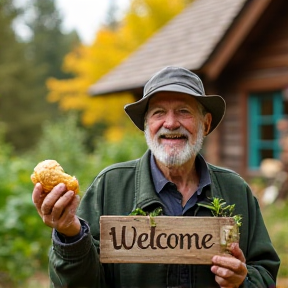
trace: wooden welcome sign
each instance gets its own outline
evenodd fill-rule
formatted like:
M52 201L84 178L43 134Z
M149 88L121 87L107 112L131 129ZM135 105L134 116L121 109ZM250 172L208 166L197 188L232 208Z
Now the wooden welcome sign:
M183 217L161 216L154 217L144 216L101 216L100 221L100 261L103 263L153 263L196 264L212 264L211 260L214 255L227 252L226 248L228 243L238 241L238 227L232 217Z

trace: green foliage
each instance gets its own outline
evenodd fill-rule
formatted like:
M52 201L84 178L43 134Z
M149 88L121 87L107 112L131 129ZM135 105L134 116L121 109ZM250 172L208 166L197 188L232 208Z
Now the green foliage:
M6 272L14 282L19 281L31 275L40 268L43 263L47 263L47 254L50 243L50 228L43 229L42 224L31 200L31 195L32 187L30 183L20 187L20 182L16 188L7 199L5 207L1 211L0 216L1 230L0 235L1 239L0 254L0 270ZM27 172L27 180L29 176Z
M75 46L79 44L79 40L78 35L74 32L67 34L61 32L62 19L58 10L56 9L55 0L48 0L44 1L40 0L29 0L30 3L27 5L25 14L30 16L28 17L25 22L30 29L33 35L27 44L27 53L36 66L42 66L42 73L39 80L44 84L48 77L67 78L67 74L61 70L64 56Z
M5 131L4 126L0 124L0 148L1 146L0 153L0 180L1 178L0 185L0 209L5 205L5 201L7 197L10 193L11 189L13 186L13 180L15 180L14 175L11 175L11 177L7 177L7 169L10 170L12 165L11 159L12 157L12 147L4 141L4 135Z
M48 261L47 255L51 240L51 229L43 224L32 203L31 194L33 187L30 176L34 168L38 162L49 158L56 159L68 173L74 174L78 179L83 192L102 168L113 163L132 159L140 157L146 151L146 145L142 134L128 135L119 143L111 143L95 138L98 145L95 153L87 153L84 144L86 133L78 124L77 117L73 115L68 115L56 123L46 123L43 130L43 135L38 145L31 151L19 157L13 155L13 149L3 141L0 132L0 144L1 148L0 157L0 204L0 237L1 241L0 252L0 286L13 280L16 287L23 287L20 282L39 271L47 271ZM288 217L288 203L281 202L263 208L263 215L274 245L281 258L282 262L279 274L280 277L287 277L288 232L286 228ZM222 201L218 201L218 212L225 206Z
M233 215L234 210L235 208L235 204L229 205L228 206L224 199L216 198L218 197L213 197L213 198L209 204L199 203L198 202L198 206L201 206L210 209L213 216L218 217L233 217L237 225L240 227L242 223L241 224L242 216L240 215Z
M280 257L281 261L280 269L278 274L280 278L288 278L288 231L287 227L288 219L288 199L285 201L278 201L268 206L262 208L263 216L273 244Z
M155 208L153 211L149 212L146 212L141 209L142 208L137 208L130 213L129 215L132 216L138 215L143 216L150 216L152 217L159 216L163 215L163 211L162 207L157 207L159 208Z
M50 244L50 229L41 229L39 221L39 217L32 203L31 198L32 185L30 179L31 167L31 163L28 159L15 157L11 155L11 148L1 141L0 144L4 148L0 156L0 188L1 192L0 197L0 237L1 241L0 250L0 286L12 280L16 282L30 275L35 269L39 269L43 261L46 261L47 255L47 249ZM6 150L7 155L4 154Z
M45 123L43 130L43 135L37 146L27 153L20 157L12 156L13 149L3 141L0 132L0 191L0 237L1 241L0 252L0 286L13 280L15 287L20 287L23 280L39 271L47 271L48 261L47 255L51 242L51 229L44 225L33 204L31 198L33 187L30 177L37 163L46 159L54 159L58 161L67 173L75 175L79 181L82 194L94 178L103 167L116 162L129 160L141 156L147 148L142 135L129 135L120 142L116 143L110 143L98 140L98 148L93 155L86 152L84 143L86 131L79 127L76 115L70 114L56 123Z
M147 216L147 213L140 208L136 208L136 209L132 211L129 215L132 216L140 215L141 216Z
M33 121L23 117L29 113L32 115L30 108L34 106L31 104L35 89L35 77L38 72L37 68L31 66L25 55L26 44L18 42L15 34L12 28L12 24L15 18L19 15L19 11L15 9L10 1L5 0L0 2L0 33L1 37L0 54L0 121L6 125L7 140L15 146L19 144L24 143L29 139L30 141L34 138L29 133L36 130L37 122L37 118ZM31 129L28 129L29 124Z
M129 134L125 135L123 139L120 140L120 142L112 142L107 145L106 141L101 138L97 140L97 163L99 163L99 168L103 169L110 164L114 162L122 162L130 159L134 159L138 158L143 155L143 153L147 150L147 146L142 132L137 131L133 134Z
M80 190L84 191L93 178L95 169L95 155L87 155L85 145L84 147L83 141L86 132L84 130L77 126L77 116L73 114L68 114L60 118L58 122L46 122L43 126L43 135L35 149L27 153L27 157L33 160L33 164L30 169L30 171L41 161L48 159L54 159L58 161L65 171L69 174L77 176L80 183Z
M0 33L1 37L0 54L0 122L5 123L6 127L6 141L10 143L14 146L15 150L20 152L29 150L30 146L36 143L41 132L42 123L48 119L57 117L59 113L57 106L46 101L47 89L45 83L48 77L58 77L62 79L68 76L61 69L63 59L65 54L72 49L79 40L76 33L64 34L60 31L61 19L54 4L54 0L40 1L42 0L34 0L24 1L23 5L28 4L24 14L21 8L16 10L13 5L13 1L5 0L0 0ZM26 19L29 22L30 30L32 37L24 40L19 38L11 25L25 22Z
M88 88L111 70L112 68L117 66L150 37L155 32L183 9L188 1L180 0L175 1L167 0L131 0L131 4L122 19L117 23L113 15L116 9L113 0L111 3L107 24L103 26L98 30L94 43L90 46L79 46L66 56L63 67L67 71L76 76L69 79L62 79L52 78L47 81L47 86L50 92L48 96L49 101L54 102L58 102L60 109L65 111L70 110L77 110L82 112L82 123L86 126L101 122L107 122L111 126L118 126L118 123L123 121L126 117L122 110L116 109L123 106L120 102L124 100L126 104L130 102L131 97L128 93L115 94L93 97L87 95ZM113 109L106 109L113 106ZM94 112L96 108L98 113Z
M150 222L150 226L152 227L156 227L156 223L154 217L163 215L163 211L162 207L157 207L159 208L155 208L153 211L149 212L146 212L141 209L142 208L137 208L130 213L129 215L132 216L136 215L145 216L149 216Z

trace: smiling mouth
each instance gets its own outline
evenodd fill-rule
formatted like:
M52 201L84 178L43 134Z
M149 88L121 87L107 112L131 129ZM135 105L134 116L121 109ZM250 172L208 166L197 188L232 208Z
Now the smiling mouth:
M171 140L170 139L174 140L174 139L178 140L178 139L182 140L184 140L182 139L187 140L187 136L186 136L182 134L178 135L180 134L164 134L160 135L160 138L163 139L167 139Z

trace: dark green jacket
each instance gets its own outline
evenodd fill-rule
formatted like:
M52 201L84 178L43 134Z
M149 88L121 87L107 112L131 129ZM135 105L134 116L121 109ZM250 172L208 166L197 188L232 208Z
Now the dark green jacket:
M62 245L57 239L55 231L53 233L53 245L49 256L50 260L49 269L53 287L63 287L138 288L152 288L179 287L179 265L171 264L100 264L98 255L99 239L99 219L101 215L127 215L137 207L149 211L162 204L155 191L150 171L150 152L148 151L141 159L113 165L102 171L96 178L83 197L78 212L79 217L86 220L89 227L82 238L75 243ZM205 187L203 192L208 197L216 196L224 199L228 204L236 204L235 214L242 214L243 220L240 229L240 247L244 253L248 269L248 276L241 287L247 288L270 288L275 287L275 281L279 265L279 259L271 243L263 221L257 201L244 180L237 174L231 171L208 164L212 185ZM210 265L189 265L191 283L190 287L197 288L208 288L219 287L214 279L214 275L210 270ZM197 205L189 210L189 216L211 216L211 212L206 208Z

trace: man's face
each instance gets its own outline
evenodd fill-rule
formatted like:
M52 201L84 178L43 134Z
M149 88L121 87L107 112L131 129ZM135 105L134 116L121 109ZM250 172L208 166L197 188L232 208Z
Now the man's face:
M158 161L169 167L179 166L187 162L199 152L202 146L204 136L208 133L211 121L211 114L209 113L203 116L199 109L198 102L194 98L187 94L172 92L158 92L150 101L146 116L145 136L148 146Z

